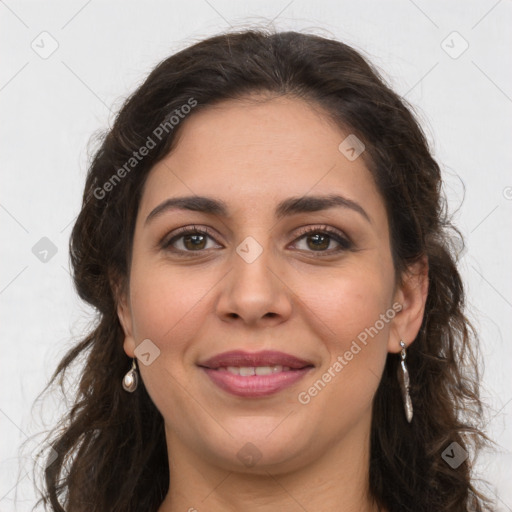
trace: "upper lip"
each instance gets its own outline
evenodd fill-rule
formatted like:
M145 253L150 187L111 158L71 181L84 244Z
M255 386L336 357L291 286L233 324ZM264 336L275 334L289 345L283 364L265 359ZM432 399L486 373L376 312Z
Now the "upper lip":
M277 351L267 351L269 350L251 353L243 351L231 351L222 353L214 356L197 365L211 369L230 366L235 367L251 367L274 366L280 365L294 369L298 369L314 365L310 362L299 358L289 354Z

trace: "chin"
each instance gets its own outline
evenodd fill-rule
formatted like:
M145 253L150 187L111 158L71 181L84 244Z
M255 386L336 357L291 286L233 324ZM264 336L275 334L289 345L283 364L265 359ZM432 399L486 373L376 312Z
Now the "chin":
M237 419L236 426L232 424L226 424L227 429L233 437L226 436L214 446L210 445L207 449L212 453L212 458L226 470L254 474L276 474L289 472L309 463L314 457L315 446L313 434L309 435L305 430L305 425L292 425L290 420L284 415L279 420L275 418L247 417Z

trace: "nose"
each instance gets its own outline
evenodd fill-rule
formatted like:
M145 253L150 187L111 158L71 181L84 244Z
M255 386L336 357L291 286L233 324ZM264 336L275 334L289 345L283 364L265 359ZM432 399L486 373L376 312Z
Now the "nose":
M249 326L265 326L278 325L290 317L292 309L292 291L285 282L282 274L279 270L277 261L268 245L258 250L263 250L255 259L245 256L242 243L238 252L233 250L231 270L222 281L222 286L217 304L217 314L222 321L239 322ZM254 244L250 249L249 253L255 250Z

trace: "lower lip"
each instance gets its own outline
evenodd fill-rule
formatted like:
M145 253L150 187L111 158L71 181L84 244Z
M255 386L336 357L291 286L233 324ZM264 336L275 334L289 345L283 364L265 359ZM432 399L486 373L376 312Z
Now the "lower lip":
M255 375L246 377L230 373L229 371L223 370L218 370L206 368L202 368L212 381L220 388L234 395L244 397L262 397L271 395L280 391L294 384L304 377L312 367L279 372L268 375Z

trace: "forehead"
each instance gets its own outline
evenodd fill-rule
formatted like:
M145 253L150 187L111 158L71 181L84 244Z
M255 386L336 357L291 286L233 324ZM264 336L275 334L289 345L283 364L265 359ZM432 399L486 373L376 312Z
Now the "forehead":
M246 166L238 170L242 178L244 169L253 170L267 163L275 172L277 165L294 165L299 171L313 161L320 164L332 160L333 155L338 157L338 146L343 135L339 129L332 124L326 114L312 104L296 98L290 97L265 98L254 96L246 99L226 101L195 113L185 121L173 159L176 163L185 161L192 163L203 159L205 155L215 154L226 165L243 162Z
M267 211L270 204L280 202L283 197L338 193L355 200L361 200L383 213L383 203L362 157L350 160L338 147L350 135L334 125L322 110L300 99L287 97L278 97L263 101L229 100L193 113L183 123L175 149L151 170L146 183L139 211L145 215L159 203L171 197L186 195L215 195L234 207L242 214L256 214L258 210Z

